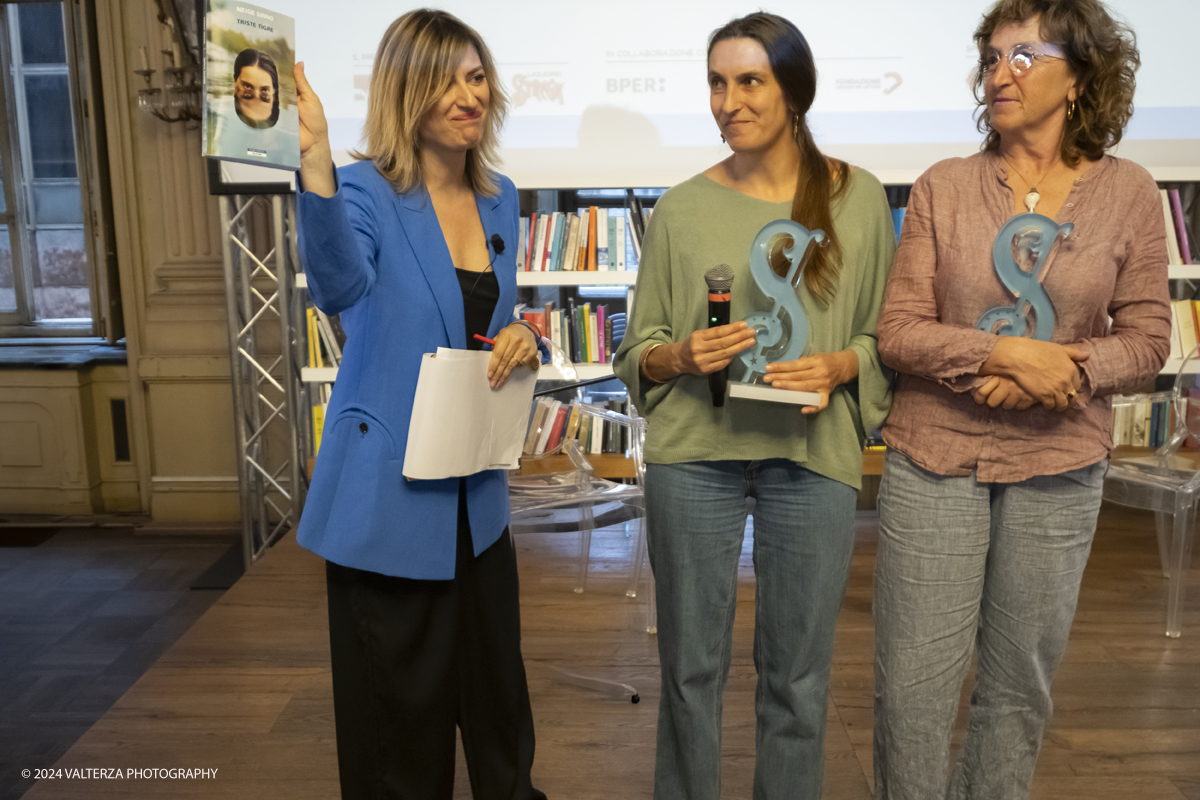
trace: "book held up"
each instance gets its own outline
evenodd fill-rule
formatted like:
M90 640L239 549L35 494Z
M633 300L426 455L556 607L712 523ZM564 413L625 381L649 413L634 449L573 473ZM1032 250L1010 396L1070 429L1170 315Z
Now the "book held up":
M260 6L234 0L207 0L205 23L204 90L202 133L204 155L212 158L298 171L300 165L299 138L299 119L293 70L295 62L295 24L293 18Z

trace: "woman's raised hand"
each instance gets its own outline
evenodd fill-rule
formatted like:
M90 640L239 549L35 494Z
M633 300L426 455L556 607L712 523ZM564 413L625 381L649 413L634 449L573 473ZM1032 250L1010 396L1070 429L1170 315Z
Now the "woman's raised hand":
M328 128L321 101L306 79L303 61L294 66L294 76L297 92L300 132L300 150L302 158L313 153L313 148L323 146L328 149Z
M328 137L328 126L321 102L306 79L303 62L298 62L294 68L294 76L297 92L297 104L299 116L299 132L301 163L300 177L305 190L313 192L324 197L332 197L337 190L333 174L333 162Z
M755 340L756 332L748 327L745 322L738 322L712 328L695 330L688 338L676 344L676 372L700 375L707 375L728 366L736 355L752 346Z

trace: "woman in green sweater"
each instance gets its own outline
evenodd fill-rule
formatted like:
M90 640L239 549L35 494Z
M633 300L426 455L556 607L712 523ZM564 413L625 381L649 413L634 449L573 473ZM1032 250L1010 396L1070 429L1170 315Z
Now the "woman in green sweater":
M730 664L737 572L746 518L746 498L755 497L754 560L757 579L754 660L758 671L755 799L820 797L828 684L835 621L848 577L865 433L882 423L891 397L876 350L875 324L894 247L894 232L883 188L873 176L821 155L808 129L805 116L815 96L816 70L808 44L793 24L773 14L755 13L725 25L711 35L707 54L711 110L733 156L663 194L647 231L630 328L615 359L615 369L649 423L645 448L650 555L657 585L658 637L662 677L654 796L658 800L716 800L720 793L721 696ZM813 247L796 293L810 322L806 356L770 367L765 381L775 387L820 393L820 405L806 406L733 398L714 408L707 375L728 366L731 381L742 379L740 352L754 345L756 332L741 321L708 330L705 272L722 263L733 269L731 319L773 308L750 275L750 245L764 225L785 217L825 234L825 246Z

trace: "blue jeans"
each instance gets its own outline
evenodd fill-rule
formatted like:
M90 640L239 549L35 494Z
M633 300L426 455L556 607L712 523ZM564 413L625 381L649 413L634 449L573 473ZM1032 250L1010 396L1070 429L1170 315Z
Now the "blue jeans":
M923 470L898 451L888 450L879 496L880 534L875 574L874 615L876 634L874 771L877 800L929 800L944 799L1017 800L1028 797L1040 744L1052 710L1049 686L1064 653L1098 516L1106 461L1071 471L1009 484L979 483L974 476L948 477ZM952 777L948 779L950 739L974 643L979 651L966 740Z
M722 461L647 465L646 484L649 553L656 583L662 690L659 712L654 797L658 800L718 800L720 793L722 695L730 667L738 566L746 520L746 497L754 497L754 562L756 577L754 660L757 671L755 800L818 800L821 788L828 686L836 617L844 594L852 552L856 490L783 459L760 461Z

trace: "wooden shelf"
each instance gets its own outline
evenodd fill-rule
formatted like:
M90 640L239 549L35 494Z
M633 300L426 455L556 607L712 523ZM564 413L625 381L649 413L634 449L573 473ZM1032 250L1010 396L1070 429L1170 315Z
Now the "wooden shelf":
M632 459L616 454L587 455L588 462L593 465L595 476L610 479L635 478L635 469ZM523 457L518 474L533 475L570 471L572 467L569 457L562 455L552 455L539 458ZM865 450L863 455L864 463L864 475L873 475L877 476L882 474L885 450Z
M633 459L620 454L610 454L586 455L597 477L608 479L631 479L636 477L636 471ZM521 459L521 468L515 472L519 475L540 475L572 471L574 468L569 456L559 454L535 458L526 456Z
M1200 265L1192 264L1194 265L1169 265L1168 270L1168 277L1172 280L1184 279L1191 280L1200 280Z
M868 475L877 476L882 475L885 454L885 450L875 450L865 449L863 455L863 474Z
M1157 448L1144 447L1127 445L1113 447L1111 454L1112 460L1137 458L1152 458L1156 456ZM1176 457L1192 464L1193 468L1200 469L1200 451L1179 449L1176 453Z

